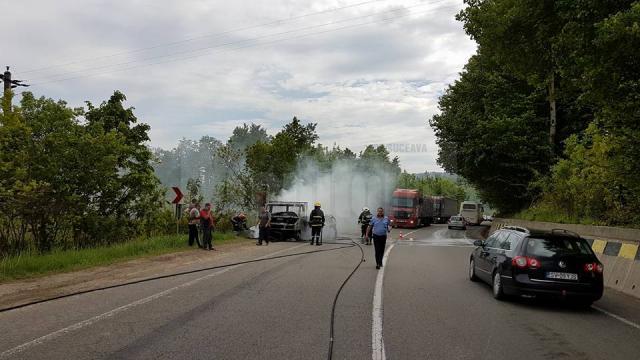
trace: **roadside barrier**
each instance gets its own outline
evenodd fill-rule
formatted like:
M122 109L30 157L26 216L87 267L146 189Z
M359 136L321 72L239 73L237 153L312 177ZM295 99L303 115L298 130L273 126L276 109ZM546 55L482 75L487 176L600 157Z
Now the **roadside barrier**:
M565 229L579 234L588 241L594 251L604 266L604 285L640 299L640 230L636 229L596 226L531 221L515 219L505 219L497 218L492 222L490 233L509 225L514 226L521 226L531 229L540 230Z

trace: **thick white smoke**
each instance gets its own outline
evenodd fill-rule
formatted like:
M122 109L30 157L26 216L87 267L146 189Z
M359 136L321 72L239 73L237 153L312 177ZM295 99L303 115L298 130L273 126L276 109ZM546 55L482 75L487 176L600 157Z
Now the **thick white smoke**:
M312 209L314 201L320 201L325 215L333 215L336 220L338 234L354 234L359 233L357 219L363 207L369 207L374 215L377 207L384 207L387 215L392 193L396 183L396 175L391 171L375 166L365 169L360 168L355 161L343 160L335 162L329 170L323 170L312 160L302 161L298 167L293 185L276 196L276 200L287 201L306 201Z

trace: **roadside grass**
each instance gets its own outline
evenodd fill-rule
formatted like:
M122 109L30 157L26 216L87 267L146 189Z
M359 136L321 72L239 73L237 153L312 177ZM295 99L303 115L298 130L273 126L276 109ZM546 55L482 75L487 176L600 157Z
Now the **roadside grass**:
M51 253L42 255L29 253L16 256L3 258L0 262L0 283L12 280L29 278L56 273L66 272L111 264L144 257L184 251L191 249L187 244L187 235L165 235L139 239L111 246L74 250L55 251ZM230 243L245 240L232 233L216 233L214 235L214 245L219 245L225 243Z
M545 204L539 204L531 208L526 209L512 216L517 219L535 221L550 222L566 224L597 225L607 225L606 223L594 219L582 217L572 216Z

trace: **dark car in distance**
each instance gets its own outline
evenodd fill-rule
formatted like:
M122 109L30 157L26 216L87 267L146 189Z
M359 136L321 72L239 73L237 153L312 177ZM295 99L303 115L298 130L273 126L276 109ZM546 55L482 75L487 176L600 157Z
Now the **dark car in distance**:
M603 265L597 258L589 243L577 234L561 229L555 229L551 231L535 232L521 227L507 226L495 232L484 241L478 240L474 241L475 248L470 257L469 268L469 278L473 281L481 280L491 285L493 289L493 296L497 299L503 299L508 296L541 297L554 297L570 300L581 306L589 306L595 301L601 298L603 293Z

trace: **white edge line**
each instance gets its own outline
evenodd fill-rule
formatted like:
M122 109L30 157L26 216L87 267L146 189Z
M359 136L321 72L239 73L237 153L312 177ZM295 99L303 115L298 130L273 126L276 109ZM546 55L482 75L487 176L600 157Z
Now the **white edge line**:
M383 336L383 309L382 294L385 266L391 249L396 245L394 241L386 250L383 257L383 265L382 270L379 271L376 278L373 300L372 319L372 360L386 360L386 355Z
M203 276L182 284L147 297L119 307L104 313L66 327L5 351L0 354L0 359L9 357L45 342L53 340L69 333L91 325L100 321L106 319L137 306L145 304L174 292L178 290L195 284L203 280L220 275L242 265L235 265L213 273ZM305 243L294 247L282 249L255 259L263 259L288 250L292 250L306 245Z
M595 306L592 305L592 308L619 321L621 321L621 322L637 329L640 330L640 325L624 318L618 315L612 313L599 307Z

